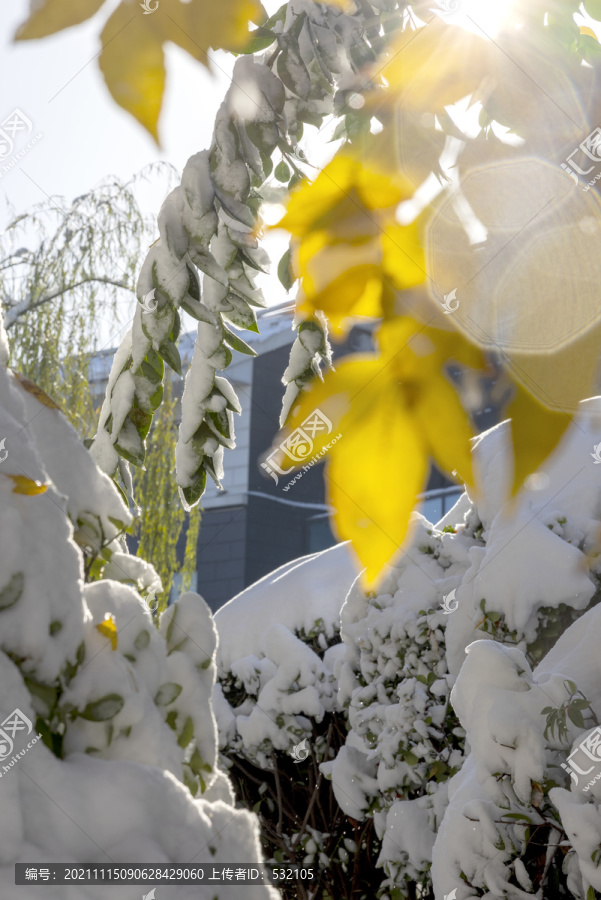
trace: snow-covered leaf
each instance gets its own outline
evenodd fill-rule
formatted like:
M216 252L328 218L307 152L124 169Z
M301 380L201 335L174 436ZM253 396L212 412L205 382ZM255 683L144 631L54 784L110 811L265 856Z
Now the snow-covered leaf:
M88 703L82 712L78 712L79 716L84 719L97 722L110 720L120 712L124 704L124 698L120 695L112 693L108 694L96 701Z
M244 354L251 356L257 356L256 351L224 325L224 340L234 349Z
M160 686L154 698L155 705L160 706L166 706L173 702L180 694L182 690L182 685L172 682L167 682Z
M18 601L22 594L24 583L24 578L23 573L19 572L13 575L5 586L0 591L0 611L10 608Z

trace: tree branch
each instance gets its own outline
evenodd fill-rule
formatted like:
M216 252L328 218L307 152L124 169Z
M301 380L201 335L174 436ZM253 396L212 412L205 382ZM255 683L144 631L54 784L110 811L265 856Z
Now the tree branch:
M86 283L97 282L127 289L132 290L124 280L117 280L100 276L94 276L92 277L84 278L73 284L65 286L47 294L42 295L34 300L30 297L27 297L23 300L15 302L8 306L4 319L4 325L7 330L14 325L18 318L31 310L36 309L42 305L49 302L62 295Z

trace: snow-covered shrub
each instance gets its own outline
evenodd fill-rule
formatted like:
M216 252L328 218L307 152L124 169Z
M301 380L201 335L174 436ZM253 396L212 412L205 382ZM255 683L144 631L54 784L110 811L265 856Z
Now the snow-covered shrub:
M239 799L258 813L266 857L279 861L294 861L303 866L314 867L319 879L309 887L312 898L371 897L382 875L373 869L379 848L370 822L351 821L337 804L331 786L320 771L320 763L333 759L347 737L347 717L337 701L338 685L333 671L344 649L340 639L340 609L357 573L345 543L322 552L287 564L237 596L215 614L219 635L218 682L215 688L215 706L223 764L227 767ZM283 887L284 897L305 898L303 885Z
M596 650L591 649L601 636L600 592L601 476L593 452L601 426L601 400L586 401L557 451L517 498L510 499L509 423L503 423L476 439L474 454L482 475L482 496L472 500L466 493L436 527L418 515L412 544L376 595L365 596L355 584L343 606L341 634L346 650L334 666L341 706L347 708L350 728L345 748L320 768L332 781L337 800L349 816L372 817L383 846L379 861L388 876L383 895L394 899L442 897L456 888L456 897L593 897L589 885L601 890L601 876L595 865L601 855L601 816L594 796L579 791L562 768L571 750L601 719L601 693Z
M189 592L161 615L157 627L140 593L161 588L152 566L128 556L121 536L131 517L111 480L100 472L76 434L48 398L6 368L8 350L4 333L0 331L0 435L4 440L0 466L0 774L0 895L3 899L39 897L39 888L15 887L14 862L180 863L261 859L256 819L250 812L233 809L233 795L226 776L216 767L216 727L211 700L215 674L216 632L208 609L199 595ZM47 886L43 896L57 900L95 900L115 891L111 888ZM226 898L238 893L229 886L178 887L180 898ZM278 896L272 888L247 886L244 897L265 898ZM119 896L139 900L140 886L121 886Z

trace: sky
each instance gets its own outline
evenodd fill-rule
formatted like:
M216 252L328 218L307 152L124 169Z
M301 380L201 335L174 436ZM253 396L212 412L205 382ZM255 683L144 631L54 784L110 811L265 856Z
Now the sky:
M23 154L6 172L0 160L0 231L16 215L51 197L64 198L68 202L89 190L110 174L126 180L150 163L166 160L175 166L179 175L189 156L210 146L215 115L229 85L234 58L222 51L212 52L212 72L173 44L166 45L167 83L159 126L161 148L131 116L115 104L105 86L97 61L102 27L119 0L106 0L99 13L87 22L41 40L13 43L15 28L28 17L29 0L15 0L3 3L0 39L0 125L17 110L31 123L31 133L18 132L12 154ZM160 179L139 192L139 202L145 213L156 215L168 188L165 181ZM269 304L281 302L287 297L275 274L261 283ZM107 326L102 335L102 345L113 345L124 331ZM271 249L275 265L287 246L282 236L272 239Z
M28 17L28 0L14 0L3 8L2 49L0 56L0 81L2 85L0 115L2 120L16 108L21 109L33 124L32 137L41 131L43 137L10 172L3 175L0 181L2 224L6 223L6 200L19 212L50 195L78 196L109 173L126 178L150 162L167 159L181 171L187 157L210 144L214 116L229 84L233 60L226 53L216 53L213 74L174 45L167 45L167 85L160 125L162 140L161 149L131 116L116 105L105 87L97 62L100 31L109 13L118 3L111 0L89 21L42 40L13 43L12 37L18 24Z

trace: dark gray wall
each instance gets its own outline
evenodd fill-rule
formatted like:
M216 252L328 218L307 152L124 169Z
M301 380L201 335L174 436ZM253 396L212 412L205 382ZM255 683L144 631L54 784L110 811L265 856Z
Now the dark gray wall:
M205 510L202 514L202 519L197 549L197 589L214 612L249 583L246 578L246 539L247 509L243 506Z

